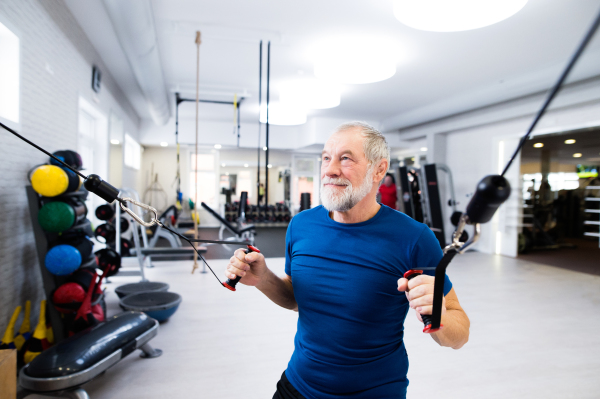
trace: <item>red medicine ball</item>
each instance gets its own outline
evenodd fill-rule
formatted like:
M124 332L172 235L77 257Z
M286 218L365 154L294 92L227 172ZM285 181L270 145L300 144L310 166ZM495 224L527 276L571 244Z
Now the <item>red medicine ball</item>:
M73 282L67 282L56 289L52 296L53 304L58 311L62 313L73 313L84 300L86 293L82 286L80 284ZM60 305L66 305L63 307Z

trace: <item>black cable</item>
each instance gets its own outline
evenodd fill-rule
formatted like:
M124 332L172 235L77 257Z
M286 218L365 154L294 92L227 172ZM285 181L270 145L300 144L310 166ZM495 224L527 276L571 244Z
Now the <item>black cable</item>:
M52 158L81 177L84 179L87 179L87 177L77 170L73 168L55 156L39 146L22 136L15 131L4 124L0 122L0 126L19 138Z
M169 228L163 224L159 222L160 226L175 235L188 242L192 247L204 263L210 270L217 279L222 286L223 284L211 267L210 267L205 259L196 248L193 242L214 243L218 244L222 244L226 243L229 244L248 245L248 243L242 242L234 242L236 241L227 242L210 240L194 239L190 239L179 233Z
M558 92L571 70L600 25L600 13L599 13L583 40L571 58L568 64L550 93L542 107L539 111L527 132L523 137L514 153L504 169L501 176L504 176L508 169L527 140L535 127L545 112L551 102Z

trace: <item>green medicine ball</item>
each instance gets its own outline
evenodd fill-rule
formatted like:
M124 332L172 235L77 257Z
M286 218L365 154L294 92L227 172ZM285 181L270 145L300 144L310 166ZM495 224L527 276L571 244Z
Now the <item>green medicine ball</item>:
M69 204L57 201L45 204L40 210L38 214L38 221L43 230L50 232L62 232L69 229L74 225L76 216L75 217L75 212Z

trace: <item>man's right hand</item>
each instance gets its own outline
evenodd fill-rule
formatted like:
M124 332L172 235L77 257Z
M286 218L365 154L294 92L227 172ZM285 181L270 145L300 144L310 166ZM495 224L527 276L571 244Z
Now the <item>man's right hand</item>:
M253 252L246 254L244 249L238 249L230 259L230 261L225 272L226 277L232 280L238 276L242 276L240 283L250 286L254 286L258 285L268 269L266 265L264 256L261 253Z

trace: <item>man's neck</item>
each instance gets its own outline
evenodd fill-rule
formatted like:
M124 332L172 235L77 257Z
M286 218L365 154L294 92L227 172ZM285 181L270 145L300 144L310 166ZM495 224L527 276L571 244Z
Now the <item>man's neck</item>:
M342 212L335 211L329 212L329 216L335 221L341 223L358 223L366 221L374 217L378 212L381 206L381 205L377 203L375 195L370 193L356 205L348 211Z

